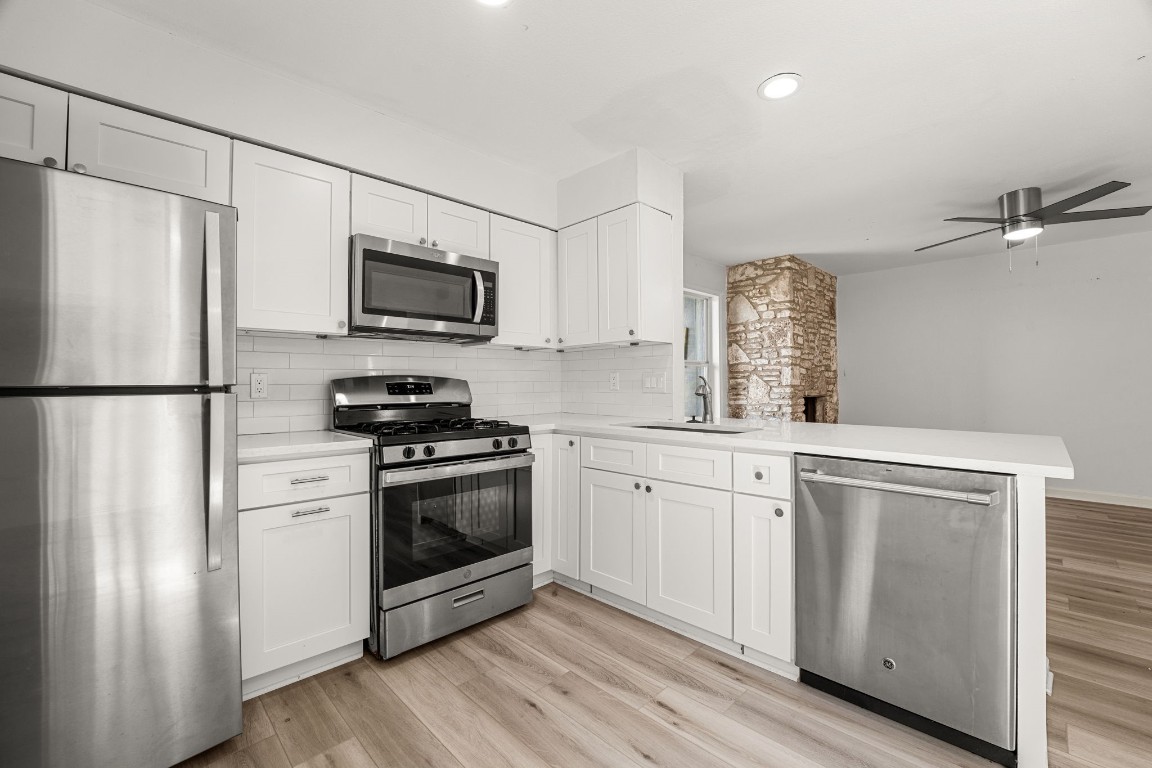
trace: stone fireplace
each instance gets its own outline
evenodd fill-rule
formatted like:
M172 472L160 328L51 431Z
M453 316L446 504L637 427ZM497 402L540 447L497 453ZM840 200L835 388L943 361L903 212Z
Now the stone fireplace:
M838 386L836 320L836 277L790 255L729 267L727 278L728 326L729 415L736 418L778 418L794 421L811 420L835 424L838 419Z

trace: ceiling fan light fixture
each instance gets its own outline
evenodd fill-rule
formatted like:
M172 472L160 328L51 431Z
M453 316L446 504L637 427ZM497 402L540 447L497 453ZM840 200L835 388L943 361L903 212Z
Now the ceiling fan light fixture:
M758 88L757 92L760 97L767 100L782 99L794 93L800 86L803 77L796 73L778 73L762 82Z
M1040 234L1044 231L1043 223L1038 220L1025 220L1006 224L1003 228L1003 237L1008 240L1013 241L1019 241L1028 239L1036 236Z
M491 7L498 7L506 5L510 0L477 0L480 4Z

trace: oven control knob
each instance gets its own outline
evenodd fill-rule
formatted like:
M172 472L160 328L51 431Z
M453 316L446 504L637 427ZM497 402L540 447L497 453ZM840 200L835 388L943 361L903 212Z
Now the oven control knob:
M434 445L426 445L423 450L424 456L429 457L433 457L436 452Z
M508 439L508 448L514 448L518 447L518 440L515 436Z
M504 443L498 438L493 440L492 445L493 449L498 450L502 448Z
M403 448L403 457L406 459L411 459L415 457L416 453L415 448L411 446Z

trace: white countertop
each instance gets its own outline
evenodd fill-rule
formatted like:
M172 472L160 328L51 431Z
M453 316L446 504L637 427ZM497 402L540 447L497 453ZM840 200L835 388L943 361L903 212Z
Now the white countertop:
M358 437L329 431L308 431L245 435L238 436L238 463L240 463L353 453L370 450L373 444L371 439Z
M757 452L805 453L851 458L1065 479L1073 479L1073 466L1063 441L1060 437L855 425L719 419L716 425L744 428L753 427L754 431L736 434L684 433L660 429L648 429L626 425L661 423L623 417L555 413L516 418L516 422L528 425L533 433L559 432L583 436L627 439L656 443L721 448Z

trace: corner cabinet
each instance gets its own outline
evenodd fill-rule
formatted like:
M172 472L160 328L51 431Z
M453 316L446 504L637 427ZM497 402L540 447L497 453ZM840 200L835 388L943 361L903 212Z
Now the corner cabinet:
M592 219L560 230L557 239L558 285L557 302L558 315L557 322L558 346L562 348L592 344L598 342L597 319L598 315L596 221Z
M552 348L556 346L556 232L493 214L491 218L491 258L500 264L499 282L498 323L499 335L491 342L498 345L532 348Z
M242 142L235 142L233 162L233 203L239 210L237 272L237 327L245 329L347 335L348 306L350 173L341 169Z
M52 167L64 167L66 160L66 149L68 126L68 94L63 91L0 73L0 157Z
M230 202L230 170L232 142L228 137L73 94L69 98L67 170L225 204Z

